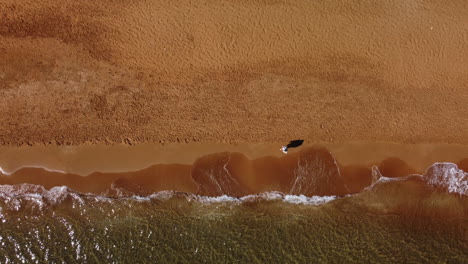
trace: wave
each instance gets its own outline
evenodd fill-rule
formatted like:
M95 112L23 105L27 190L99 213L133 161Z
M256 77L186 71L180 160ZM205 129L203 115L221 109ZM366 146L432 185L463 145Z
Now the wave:
M362 192L343 196L311 196L288 194L276 191L238 197L225 195L217 196L204 196L188 193L173 191L160 191L146 196L121 194L120 196L109 196L78 192L65 186L54 187L48 190L42 186L30 184L0 185L0 220L5 221L5 215L15 212L22 212L39 213L59 207L70 208L84 214L88 208L108 206L107 211L111 211L122 206L151 206L159 206L173 208L185 208L189 214L194 206L201 205L219 207L246 206L250 207L267 206L277 207L282 205L305 206L330 206L340 208L345 211L358 210L378 214L395 214L399 215L450 218L468 218L468 198L464 195L450 193L443 189L430 187L426 178L420 175L410 175L398 178L391 178L385 177L380 174L380 178ZM379 174L378 170L374 167L374 173Z
M37 168L23 168L9 175L0 175L0 201L10 210L20 210L24 208L44 209L59 205L70 205L74 207L87 206L93 203L109 202L190 203L209 205L248 205L265 203L318 206L342 206L352 208L363 208L369 212L428 215L448 215L465 217L468 213L468 174L453 163L442 162L433 164L422 173L418 174L405 163L395 158L384 160L381 164L368 167L364 166L341 166L326 148L311 147L281 158L267 157L250 160L240 153L217 153L199 158L193 165L161 164L140 171L121 173L94 173L85 177Z
M372 184L367 189L371 189L377 184L400 181L405 181L413 177L418 177L428 185L436 188L440 188L449 193L455 193L461 195L468 196L468 174L461 169L459 169L457 165L453 163L443 162L439 163L435 163L426 170L424 174L421 175L417 174L411 174L406 176L393 178L383 176L376 165L372 167Z
M137 195L113 197L91 194L85 194L77 192L65 186L54 187L49 190L45 189L43 186L30 184L21 184L17 185L0 185L0 198L2 202L6 204L8 208L17 211L21 209L21 205L27 202L38 205L40 210L48 206L54 206L59 205L67 201L81 205L93 202L125 201L148 202L155 201L164 202L176 199L183 199L189 202L197 202L203 204L239 204L266 201L279 201L292 204L315 205L321 205L335 200L337 196L317 196L307 197L303 195L296 195L284 194L280 192L267 192L255 195L248 195L239 198L225 195L213 197L211 196L203 196L173 191L163 191L152 194L148 196L141 196Z
M40 169L44 170L48 172L53 172L62 174L66 174L66 172L61 170L51 169L44 166L40 166L28 165L29 166L25 166L21 167L9 172L5 170L0 166L0 174L7 175L11 175L20 170L24 168L31 169Z
M424 174L424 176L428 184L433 186L445 188L449 193L457 193L461 195L468 195L468 174L461 169L459 169L457 165L452 163L436 163L428 168Z
M307 197L318 196L341 196L358 193L373 185L377 180L386 181L393 179L402 179L409 175L420 175L430 187L445 189L449 193L456 193L462 195L468 195L468 185L467 174L454 163L435 163L423 172L418 172L401 160L393 157L383 160L380 164L372 166L341 165L326 148L318 147L308 147L298 152L289 154L279 158L269 156L251 160L241 153L226 152L213 154L201 157L191 165L169 164L158 164L139 171L116 173L103 173L97 172L84 176L43 168L34 167L22 168L12 172L0 171L0 184L13 185L27 183L44 186L47 190L57 186L66 186L81 193L90 193L115 197L132 195L147 196L163 190L172 190L204 196L217 197L225 195L238 198L255 194L275 191L291 195L303 195Z
M25 184L0 186L0 221L3 225L0 240L3 246L2 256L9 256L3 263L32 262L47 262L64 256L63 250L67 248L68 262L95 260L97 255L108 262L123 254L148 255L148 259L154 258L154 249L161 249L161 244L172 243L173 249L166 254L175 255L179 252L188 252L187 260L191 260L195 253L215 248L214 255L224 248L223 243L234 237L239 241L238 245L247 244L244 253L253 245L257 245L259 235L264 234L262 241L273 241L279 244L278 251L282 250L286 238L290 245L306 245L306 249L310 250L310 240L318 241L325 244L324 249L330 248L331 243L346 247L351 236L354 240L363 239L356 251L368 244L370 237L376 241L371 245L380 246L388 240L395 239L395 251L401 247L402 238L415 238L414 234L424 234L415 244L427 242L431 236L447 235L446 226L452 228L447 240L440 240L441 248L446 248L446 241L452 245L456 241L460 244L458 252L463 252L466 240L463 233L466 228L466 213L468 206L465 199L464 207L454 210L450 208L464 203L459 196L436 190L430 198L413 192L405 192L404 186L414 180L410 175L404 179L381 179L363 192L342 197L330 196L310 196L285 194L280 192L268 192L240 197L234 197L226 195L212 197L172 191L162 191L146 196L137 195L116 197L80 193L65 186L55 187L48 190L39 185ZM391 196L389 190L399 190L412 195L403 200ZM433 207L434 202L444 200L444 207ZM376 217L375 214L397 214L402 217L388 216ZM190 251L184 249L183 243L190 241ZM296 236L304 236L303 243L298 243ZM342 237L342 243L336 243L336 237ZM150 249L135 252L135 248ZM268 244L265 249L269 253L271 248ZM409 216L422 216L418 220ZM382 238L383 231L388 235ZM422 246L421 253L427 248ZM233 253L229 249L226 254ZM411 206L416 202L417 207ZM452 246L447 251L453 250Z

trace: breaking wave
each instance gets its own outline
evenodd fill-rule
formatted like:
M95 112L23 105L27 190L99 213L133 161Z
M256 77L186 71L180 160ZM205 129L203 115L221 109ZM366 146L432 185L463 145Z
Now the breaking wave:
M457 165L452 163L436 163L428 168L424 174L424 176L428 184L433 186L445 188L449 193L457 193L463 195L468 195L468 173L464 172L463 170L459 169Z
M468 213L468 174L453 163L435 163L422 174L415 173L401 176L392 174L392 171L412 171L404 162L393 159L370 167L341 166L325 148L313 147L280 158L266 157L250 161L241 153L219 153L201 157L192 165L161 164L140 171L123 173L94 173L85 177L37 168L24 168L8 175L0 175L0 202L9 210L18 211L24 208L43 209L58 206L86 207L95 203L145 202L150 204L179 203L196 203L202 205L226 205L279 204L322 206L337 206L341 204L378 213L392 213L405 214L409 212L424 215L435 213L441 215L448 210L450 215L465 217ZM389 169L388 163L404 166L405 170Z
M284 245L306 245L298 248L307 256L318 248L330 250L335 260L335 248L347 248L357 240L362 242L354 249L345 252L361 252L363 248L377 248L379 253L383 243L391 243L394 250L376 263L389 259L404 246L413 241L412 247L420 247L418 252L438 252L446 249L451 255L454 247L446 248L447 243L455 244L459 253L450 262L457 263L466 258L466 224L468 209L467 173L453 163L435 163L420 174L400 160L393 158L373 166L343 166L324 148L309 148L280 158L270 157L250 160L240 153L219 153L201 157L192 165L161 164L140 171L121 173L94 173L85 177L41 168L22 168L8 175L0 175L0 222L2 226L0 234L0 263L44 263L73 262L90 263L97 261L127 263L139 258L146 261L160 255L162 263L226 262L212 257L223 252L223 256L229 256L237 247L245 245L236 255L247 253L261 241L269 241L262 245L264 252L271 252L271 245L279 246L273 251L286 252ZM439 238L438 247L430 250L423 244L433 237ZM273 262L276 256L262 262ZM251 262L258 261L256 254ZM411 234L412 238L401 244ZM350 259L340 259L344 264ZM311 243L320 243L311 248ZM178 259L184 253L184 260ZM349 244L350 236L354 242Z
M295 195L285 194L278 192L267 192L255 195L248 195L239 198L225 195L214 197L191 194L173 191L162 191L146 196L133 195L129 196L111 197L92 194L85 194L77 192L65 186L54 187L49 190L45 189L43 186L30 184L21 184L17 185L0 185L0 201L4 203L8 209L19 211L25 206L35 205L39 209L43 209L49 206L56 206L67 202L73 205L78 205L83 206L89 203L117 201L150 202L164 202L172 200L183 199L188 202L197 202L203 204L226 204L233 205L246 203L259 202L276 201L294 204L313 205L321 205L335 200L337 196L317 196L307 197L303 195Z

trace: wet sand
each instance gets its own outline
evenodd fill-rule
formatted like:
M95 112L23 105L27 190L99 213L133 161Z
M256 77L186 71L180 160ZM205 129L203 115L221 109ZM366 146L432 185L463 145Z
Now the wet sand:
M296 149L291 149L287 155L282 153L277 144L250 145L246 144L233 145L227 144L168 144L164 145L144 144L133 146L122 145L118 146L97 145L60 147L41 146L33 147L0 147L0 167L4 175L0 177L0 183L13 185L26 183L40 185L49 189L56 186L66 186L80 192L109 195L133 194L146 195L160 191L169 190L208 196L230 195L236 197L274 191L307 195L342 195L361 192L375 181L374 167L385 177L403 177L413 174L423 175L430 166L437 162L449 162L457 165L462 171L467 169L468 148L460 145L437 145L433 144L409 145L389 143L368 143L363 142L348 144L306 144ZM459 178L461 185L464 178ZM304 175L303 179L297 175Z
M124 144L112 145L97 144L93 145L67 146L26 146L22 147L0 146L0 166L4 172L11 173L23 167L39 167L54 171L66 172L85 176L95 172L127 172L140 170L158 164L182 164L189 165L194 163L198 158L211 154L225 152L236 152L241 153L250 159L256 159L267 156L279 158L285 156L280 150L282 143L257 144L185 143L166 144L140 144L129 146ZM320 143L314 143L306 142L303 146L297 149L291 149L288 153L294 153L303 148L314 146L321 146L326 147L342 166L368 166L377 165L382 161L389 158L397 158L406 163L417 171L421 173L429 166L436 162L449 162L456 163L465 168L468 155L468 147L464 145L450 144L405 144L380 142Z
M467 4L462 0L443 2L435 0L333 1L286 0L216 1L107 1L0 0L0 168L0 262L11 263L143 262L182 263L411 263L461 263L468 258L468 181L468 117L468 47ZM292 139L304 139L308 144L285 155L278 148Z

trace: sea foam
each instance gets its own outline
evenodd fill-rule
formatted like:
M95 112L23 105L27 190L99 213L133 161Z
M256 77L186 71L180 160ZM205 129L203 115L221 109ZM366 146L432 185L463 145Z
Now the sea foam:
M427 169L423 176L426 180L428 184L441 187L446 188L449 193L457 193L461 195L468 195L468 173L464 172L463 170L459 169L457 165L453 163L444 162L442 163L436 163Z

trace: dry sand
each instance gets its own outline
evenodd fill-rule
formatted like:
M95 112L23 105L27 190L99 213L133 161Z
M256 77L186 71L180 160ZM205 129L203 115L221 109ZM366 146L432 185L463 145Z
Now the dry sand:
M161 142L249 142L266 143L301 138L309 142L379 141L405 143L443 143L468 144L468 6L465 0L448 1L413 1L397 0L375 1L310 1L306 0L194 1L171 0L105 1L0 0L0 145L112 143Z

